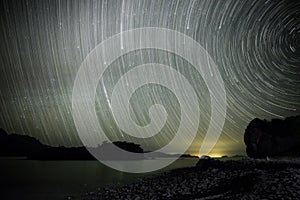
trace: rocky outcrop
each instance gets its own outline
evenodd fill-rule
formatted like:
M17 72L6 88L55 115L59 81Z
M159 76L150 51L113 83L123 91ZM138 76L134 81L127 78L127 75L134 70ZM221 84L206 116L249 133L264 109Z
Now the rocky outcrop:
M252 120L247 127L245 131L244 137L244 141L246 145L246 151L248 156L254 158L264 158L268 156L300 156L300 116L295 117L289 117L284 120L276 119L272 119L271 121L256 119Z

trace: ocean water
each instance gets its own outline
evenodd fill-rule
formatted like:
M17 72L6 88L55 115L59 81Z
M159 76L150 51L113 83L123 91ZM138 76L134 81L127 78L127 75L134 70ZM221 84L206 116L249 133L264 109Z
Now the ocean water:
M194 158L183 158L176 161L170 165L160 170L152 172L140 174L134 174L117 171L106 166L97 161L46 161L24 160L14 160L4 159L0 160L0 199L9 200L13 199L48 200L66 199L70 195L74 200L87 192L95 191L99 188L109 186L116 186L136 181L140 178L168 171L172 169L195 166L198 160ZM150 164L154 160L144 160L145 165ZM134 167L134 160L132 164ZM130 161L126 161L130 164Z

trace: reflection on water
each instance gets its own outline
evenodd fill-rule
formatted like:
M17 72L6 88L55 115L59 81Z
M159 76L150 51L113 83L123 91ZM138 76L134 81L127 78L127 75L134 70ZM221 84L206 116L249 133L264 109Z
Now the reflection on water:
M187 158L185 159L180 159L165 168L154 172L141 174L134 174L117 171L106 166L97 161L43 161L21 160L0 160L1 172L0 187L1 199L48 199L50 200L63 199L67 196L78 196L86 192L95 190L100 187L107 186L113 186L129 183L135 181L139 178L149 175L155 174L177 168L195 166L197 159ZM134 161L118 161L121 162L126 162L127 167L134 167ZM144 165L152 164L158 160L144 160ZM162 163L165 159L161 159Z

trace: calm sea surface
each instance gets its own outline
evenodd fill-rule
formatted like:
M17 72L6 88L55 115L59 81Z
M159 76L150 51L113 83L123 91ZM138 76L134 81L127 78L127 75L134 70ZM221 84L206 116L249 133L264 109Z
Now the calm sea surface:
M21 160L0 160L0 199L7 200L15 199L46 200L51 200L66 199L67 196L78 197L86 192L94 191L101 187L124 184L136 181L139 178L167 171L178 168L195 166L198 160L199 159L188 158L184 159L180 159L168 166L160 170L154 172L141 174L135 174L116 171L102 164L98 161L43 161ZM150 164L154 160L144 160L145 165Z

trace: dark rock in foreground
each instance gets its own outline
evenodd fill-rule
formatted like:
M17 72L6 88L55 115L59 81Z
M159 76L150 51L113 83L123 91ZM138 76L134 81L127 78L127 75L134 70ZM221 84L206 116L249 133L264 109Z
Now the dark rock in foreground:
M203 170L205 170L213 166L214 167L219 167L223 164L220 160L214 159L210 157L207 156L205 157L200 158L196 165L197 168Z
M187 168L174 170L163 174L152 177L144 178L134 183L118 188L106 188L102 189L97 192L89 193L82 197L83 200L102 199L131 199L136 200L149 199L153 200L158 199L170 199L174 200L193 199L296 199L300 197L300 164L280 161L251 160L229 161L217 161L212 159L207 161L200 160L197 167Z
M256 119L252 120L245 130L244 141L246 145L246 151L248 156L254 158L264 158L268 156L300 156L300 116L295 117L289 117L284 120L276 119L272 119L270 122L265 120Z

